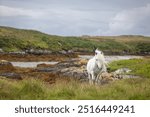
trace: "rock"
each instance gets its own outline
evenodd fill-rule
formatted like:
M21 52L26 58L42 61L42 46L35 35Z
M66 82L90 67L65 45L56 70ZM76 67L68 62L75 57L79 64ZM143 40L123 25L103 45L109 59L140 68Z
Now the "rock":
M29 49L24 51L29 54L39 55L46 54L51 54L52 52L52 51L40 49Z
M98 84L102 84L101 85L109 83L115 80L112 73L105 72L103 73L102 74L97 77L99 77Z
M64 50L58 52L61 54L67 54L68 52Z
M125 74L132 72L130 71L133 71L128 68L121 68L113 72L112 73L114 78L119 79L123 79L129 77L131 75L127 75Z
M59 74L57 75L62 76L68 77L80 79L87 79L86 66L81 64L83 64L81 61L77 60L70 60L68 61L64 61L52 66L42 65L42 67L37 67L36 70L38 72L47 72L55 74Z
M75 52L72 50L62 50L58 52L61 54L65 54L63 55L72 54Z
M70 53L74 53L74 51L72 50L68 50L69 55Z
M136 76L131 74L115 74L114 72L113 77L116 79L120 79L133 78L140 78L140 76Z
M9 54L19 55L23 55L27 54L23 51L18 51L16 52L9 52Z
M128 68L121 68L117 70L113 73L119 74L123 74L131 72L131 71L133 71Z
M0 76L7 77L5 78L13 79L22 80L22 78L20 74L14 73L1 73Z
M135 76L137 75L128 74L133 70L131 70L127 68L121 68L113 72L112 73L114 79L120 79L133 78L140 78L140 76Z
M101 74L102 79L112 79L113 77L113 75L114 74L105 72Z
M13 65L9 62L5 60L1 60L0 63L0 72L6 71L4 72L13 71L15 70L15 69Z
M2 48L0 48L0 53L3 53L4 52Z
M63 76L72 77L72 78L81 79L86 79L87 77L87 73L85 69L85 66L80 67L82 68L78 67L71 67L63 69L60 71Z
M54 65L42 63L43 64L38 64L37 67L41 68L45 68L54 66Z
M87 59L79 59L78 64L81 65L86 65L88 61Z

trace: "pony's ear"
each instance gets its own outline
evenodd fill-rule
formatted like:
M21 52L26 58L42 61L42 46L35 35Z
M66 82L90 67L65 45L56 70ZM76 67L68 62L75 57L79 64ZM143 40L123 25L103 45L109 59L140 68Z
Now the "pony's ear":
M96 48L94 45L93 50L95 53Z
M95 53L97 49L94 45L93 48L93 52Z
M97 49L96 47L95 51L99 51L98 47Z

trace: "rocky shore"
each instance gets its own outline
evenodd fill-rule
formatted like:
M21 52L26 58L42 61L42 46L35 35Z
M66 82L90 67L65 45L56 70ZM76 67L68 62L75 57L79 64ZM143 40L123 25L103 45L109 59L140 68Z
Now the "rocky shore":
M47 64L40 64L36 66L38 67L32 68L28 68L14 67L9 61L3 60L0 61L0 76L4 78L16 80L21 80L33 78L36 79L40 79L51 84L57 82L58 78L60 80L65 78L66 79L74 79L78 80L82 82L88 82L87 76L88 77L86 69L87 59L79 58L78 58L76 59L65 60L53 65ZM128 75L125 73L129 73L131 70L127 68L122 68L110 73L103 73L99 79L99 84L106 84L113 81L126 78L138 78L138 76Z

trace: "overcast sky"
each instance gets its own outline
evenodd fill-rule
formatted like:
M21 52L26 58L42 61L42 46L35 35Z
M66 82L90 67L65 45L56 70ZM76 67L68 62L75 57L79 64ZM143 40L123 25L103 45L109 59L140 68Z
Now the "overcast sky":
M7 26L19 28L30 29L35 29L49 34L58 35L76 36L85 35L125 35L129 34L144 35L150 36L150 0L0 0L0 26Z

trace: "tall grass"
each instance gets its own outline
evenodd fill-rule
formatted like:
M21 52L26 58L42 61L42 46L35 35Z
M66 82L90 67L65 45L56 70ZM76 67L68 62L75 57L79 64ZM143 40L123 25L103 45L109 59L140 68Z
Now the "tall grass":
M24 100L24 99L28 100L31 99L43 99L41 100L47 99L49 100L54 99L58 100L59 99L77 99L84 100L88 99L90 100L97 99L95 100L104 99L114 99L112 100L119 99L150 99L150 80L148 79L128 79L120 80L110 83L112 84L102 86L98 86L81 83L78 82L73 80L69 82L58 83L53 85L49 85L45 83L38 80L33 79L31 80L17 81L13 82L5 79L0 79L0 99L5 99L3 100L10 99L20 99Z

